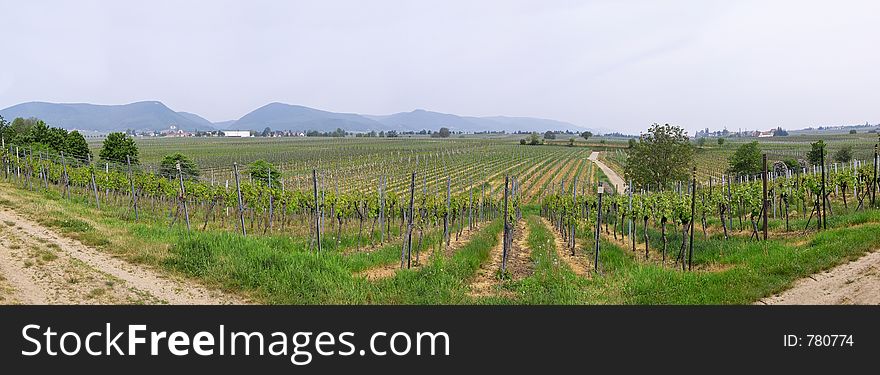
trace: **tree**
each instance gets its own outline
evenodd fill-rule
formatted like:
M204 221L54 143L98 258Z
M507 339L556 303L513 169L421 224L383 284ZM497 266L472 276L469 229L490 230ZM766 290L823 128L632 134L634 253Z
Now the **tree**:
M791 158L787 158L783 160L783 162L789 170L790 169L798 169L800 168L800 164L797 159Z
M694 149L684 130L680 127L667 124L661 125L654 123L646 134L641 135L638 142L631 148L627 150L627 162L625 168L625 176L639 186L658 185L668 187L675 181L687 180L690 176L690 168L693 162Z
M113 132L115 133L110 133L104 141L101 149L99 155L101 159L109 162L126 163L126 156L129 156L132 164L139 164L138 153L138 149L134 139L121 132Z
M390 138L391 137L398 137L398 133L394 130L389 130L385 135Z
M186 156L180 153L173 153L175 154L166 155L160 163L159 172L161 176L172 179L177 177L177 171L176 166L179 161L182 174L185 179L196 178L199 176L199 171L195 162L194 162Z
M749 143L743 144L738 147L734 154L729 157L729 167L728 171L735 174L754 174L762 172L763 165L762 152L757 141L754 141Z
M265 127L261 134L262 137L267 137L271 136L272 132L270 128L271 127Z
M857 134L857 130L853 129L849 131L849 134Z
M258 181L261 183L268 183L267 178L271 172L272 187L276 187L280 186L280 182L281 174L273 164L261 159L251 163L248 167L248 172L254 181Z
M573 137L572 136L569 140L568 146L571 147L573 147L575 142L575 138Z
M821 164L822 157L827 157L827 152L824 141L820 140L814 143L811 143L811 151L809 151L807 155L807 159L811 165L817 165Z
M544 134L544 139L548 139L551 140L556 138L556 136L554 132L547 130Z
M697 147L703 148L705 146L706 142L706 138L705 137L701 137L696 140Z
M581 138L582 136L585 140L586 141L591 137L593 136L592 132L588 131L583 131L585 132L581 133Z
M628 149L631 149L635 147L637 143L635 139L631 138L629 139L628 140Z
M779 127L773 131L773 136L778 136L776 137L783 136L788 136L789 134L787 131L780 127Z
M520 145L526 145L527 143L526 139L520 139Z
M850 162L853 158L852 150L852 146L848 145L836 151L832 158L839 163L846 163Z
M725 142L725 138L719 138L717 139L717 143L719 146L723 146Z
M532 132L529 137L529 144L532 145L537 145L541 144L541 140L539 134L536 132Z
M91 154L88 144L83 136L78 131L74 130L67 134L66 136L64 149L66 153L74 157L82 159L87 159Z
M438 132L440 138L448 138L450 135L450 129L446 127L441 127Z

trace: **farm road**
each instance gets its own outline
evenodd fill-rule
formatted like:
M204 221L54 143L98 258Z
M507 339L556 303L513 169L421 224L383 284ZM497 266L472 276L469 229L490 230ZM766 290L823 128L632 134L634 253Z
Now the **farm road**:
M0 304L193 304L198 305L247 303L243 299L207 289L195 283L167 275L115 258L108 254L84 245L78 241L64 237L45 227L21 216L9 209L0 210Z
M824 272L796 281L792 288L777 295L762 299L757 303L762 304L815 305L850 304L866 304L875 305L880 304L880 250L876 250L854 261L840 265Z
M625 191L626 185L622 177L619 176L614 170L609 167L602 161L598 160L599 152L593 151L588 159L596 164L602 171L606 175L618 194L621 194Z

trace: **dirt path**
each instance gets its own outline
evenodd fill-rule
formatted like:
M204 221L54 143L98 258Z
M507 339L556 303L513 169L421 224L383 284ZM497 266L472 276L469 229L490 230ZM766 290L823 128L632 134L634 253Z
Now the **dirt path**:
M577 275L587 277L592 266L592 263L583 249L576 249L576 252L574 256L568 251L565 243L550 221L543 217L541 217L541 221L553 236L556 253L556 258L561 260Z
M193 282L160 274L144 267L131 264L84 245L77 241L64 237L7 209L0 212L0 223L3 227L0 233L0 276L3 280L0 286L1 303L44 304L193 304L201 305L218 304L238 304L247 303L243 299L207 289Z
M854 261L841 265L821 273L796 281L791 289L785 291L780 294L760 300L758 304L828 305L841 304L858 304L875 305L880 304L880 250L868 254Z
M599 152L593 151L588 159L594 162L602 171L606 175L618 194L622 194L625 190L626 184L622 178L612 169L603 162L598 160Z

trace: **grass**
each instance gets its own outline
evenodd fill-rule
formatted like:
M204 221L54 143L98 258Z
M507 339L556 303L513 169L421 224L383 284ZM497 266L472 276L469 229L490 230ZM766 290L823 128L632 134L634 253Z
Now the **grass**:
M343 253L329 250L318 254L310 252L304 239L285 236L242 236L236 233L214 230L187 232L146 216L138 223L129 221L122 210L110 207L97 211L83 199L66 200L53 192L35 192L5 188L13 185L3 183L2 195L18 212L57 229L64 234L132 262L147 264L270 304L692 304L747 304L785 289L795 280L856 258L880 246L880 211L839 211L828 219L829 230L800 236L781 236L766 242L750 240L741 234L724 241L717 232L705 240L697 226L694 263L699 271L683 272L673 266L643 261L641 247L635 254L602 240L600 257L601 274L587 278L575 275L556 255L553 233L536 215L536 207L524 207L525 219L529 228L528 244L535 267L532 275L517 281L503 280L496 296L474 299L468 295L470 281L498 241L502 223L496 221L484 226L448 259L441 256L417 269L399 271L389 278L373 281L355 275L359 271L399 261L400 241L391 242L370 252ZM593 244L590 231L580 231L579 250L591 255ZM678 229L670 224L670 258L677 252ZM653 227L649 232L653 252L659 242L659 233ZM435 232L426 236L426 250L440 238ZM781 230L782 220L771 222L771 229ZM803 226L804 219L792 220L792 227Z

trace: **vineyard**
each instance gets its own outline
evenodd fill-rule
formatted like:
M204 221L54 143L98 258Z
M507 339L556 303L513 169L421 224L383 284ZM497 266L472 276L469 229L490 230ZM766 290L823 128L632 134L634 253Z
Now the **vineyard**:
M791 281L877 246L878 226L876 164L869 160L800 169L767 168L762 174L740 176L700 172L709 152L699 154L693 178L664 189L646 187L615 192L605 175L589 159L591 147L558 145L525 146L508 139L395 139L378 140L345 138L278 140L144 140L139 163L112 163L8 146L3 155L4 186L19 188L4 193L3 204L41 216L83 223L77 238L99 238L103 229L120 237L93 241L106 248L125 247L126 257L270 303L748 303L784 288ZM199 166L198 173L160 171L159 156L179 151L189 153ZM618 171L626 164L625 151L610 147L599 158ZM59 208L49 212L32 201L56 201ZM839 242L840 237L856 237L847 245ZM143 248L122 245L135 241Z

